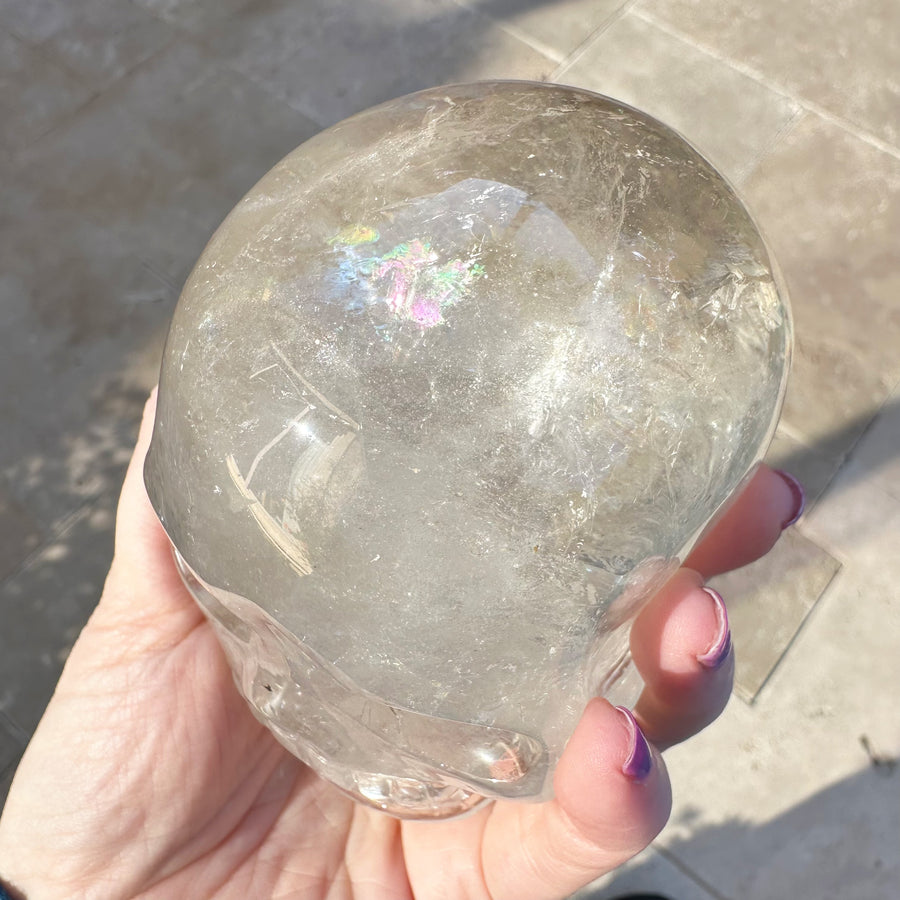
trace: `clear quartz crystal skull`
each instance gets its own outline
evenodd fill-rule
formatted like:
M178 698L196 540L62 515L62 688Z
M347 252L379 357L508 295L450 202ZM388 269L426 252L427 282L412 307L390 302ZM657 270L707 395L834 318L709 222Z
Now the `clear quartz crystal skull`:
M754 468L771 436L784 388L791 341L790 317L769 254L749 215L723 178L675 132L641 112L592 93L554 85L506 82L440 88L405 97L352 117L305 143L266 175L219 227L186 284L168 335L146 485L187 584L218 633L242 695L279 741L322 775L361 801L406 817L440 817L468 810L482 798L546 798L556 762L588 699L597 693L623 700L630 622L643 603L674 571L712 518Z

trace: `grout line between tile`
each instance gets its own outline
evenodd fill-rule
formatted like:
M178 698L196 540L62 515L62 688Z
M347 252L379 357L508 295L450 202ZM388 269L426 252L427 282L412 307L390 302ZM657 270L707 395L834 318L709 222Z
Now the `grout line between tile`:
M69 66L62 60L58 60L44 51L44 45L27 45L41 54L45 60L86 86L91 92L84 102L75 108L67 115L23 146L15 150L12 156L15 165L24 166L28 164L28 152L34 147L67 128L80 116L96 103L122 89L122 85L127 83L146 65L168 50L181 37L174 33L171 38L134 66L102 87L94 87L80 74Z
M815 508L845 469L854 462L854 456L858 451L860 443L875 425L884 408L883 406L868 423L853 444L844 455L838 467L822 491L813 508ZM884 478L878 468L864 470L863 477L867 483L882 493L895 500L900 502L900 490ZM833 551L816 539L814 542L835 556Z
M227 60L223 64L232 73L244 79L276 101L283 104L289 109L303 116L322 130L324 130L337 122L320 119L311 108L304 108L302 104L293 102L289 96L279 90L275 86L256 76L241 69Z
M221 58L216 54L215 49L210 43L208 35L204 34L199 35L187 32L182 32L181 39L190 42L212 56L215 61L214 65L222 68L235 77L243 80L259 90L274 102L282 104L288 109L302 116L321 130L327 128L336 123L320 120L309 108L305 108L300 104L295 104L291 99L272 84L242 69L230 58Z
M612 14L576 48L569 54L551 74L549 78L551 82L557 81L569 69L612 27L629 13L640 0L628 0Z
M69 126L76 118L93 105L96 100L102 96L103 91L95 91L88 95L84 102L73 109L66 115L51 125L45 130L37 134L24 144L15 148L11 154L11 159L14 165L18 166L27 164L29 151L50 136ZM67 73L71 76L71 72L67 69Z
M810 442L806 435L802 433L799 429L792 425L789 420L783 416L779 419L778 426L778 430L782 431L785 436L799 444L806 450L815 452L815 448L814 444Z
M15 579L38 559L51 546L62 538L80 521L88 516L94 507L98 506L104 497L105 491L101 491L96 494L85 499L85 501L56 520L47 529L45 539L19 562L0 582L0 590L7 583Z
M20 749L24 749L30 738L27 732L13 719L4 711L0 709L0 728L4 731L18 743L20 744Z
M563 61L564 55L558 51L529 34L503 18L499 18L480 8L476 1L474 6L467 0L452 0L457 6L482 16L514 38L558 65Z
M757 170L775 151L795 128L799 126L803 119L810 115L810 112L801 106L797 105L796 111L774 134L756 156L752 159L739 171L734 180L735 186L743 188Z
M821 458L836 460L837 465L813 502L806 510L807 515L824 499L835 482L856 454L860 444L889 407L895 404L894 396L900 387L900 380L897 380L877 409L867 421L851 444L840 453L833 456L819 452L814 442L810 442L808 438L784 419L780 419L777 426L780 431L807 451L816 454ZM850 562L839 552L818 540L804 534L805 538L820 547L845 567ZM896 492L887 487L880 478L877 471L866 472L867 479L885 493L896 499L900 499ZM803 534L803 522L798 527Z
M19 165L27 151L50 134L65 126L96 100L103 92L92 85L78 72L72 68L63 60L57 58L48 52L45 45L47 41L36 44L29 41L10 28L2 25L1 30L42 59L45 64L60 72L86 89L88 93L84 100L43 131L37 134L24 144L10 149L9 160L13 165Z
M497 20L493 23L509 35L524 44L528 47L546 58L551 62L557 65L561 64L564 58L563 54L531 36L516 26L501 20Z
M823 453L800 432L792 426L786 420L780 419L778 425L778 429L783 435L796 443L807 455L811 454L820 460L836 464L825 482L814 497L808 496L804 516L809 515L818 505L842 470L848 460L852 447L837 454ZM803 535L806 539L811 541L840 562L842 560L807 535ZM802 523L798 527L802 529Z
M791 92L778 82L769 78L758 70L728 56L705 44L701 43L642 9L635 9L633 15L637 18L677 40L728 66L773 92L793 102L823 120L880 151L900 161L900 148L855 125L851 122L833 113L819 104Z
M55 32L37 43L27 38L13 27L6 23L0 23L0 32L4 32L33 50L38 50L41 45L54 37ZM45 59L49 58L46 53L40 52Z
M0 30L4 31L13 38L55 68L60 70L87 88L93 89L93 87L82 74L75 69L64 60L58 58L48 51L47 46L56 34L51 35L36 44L8 26L1 26Z
M765 701L764 693L783 665L786 658L794 646L808 629L816 611L834 589L835 583L840 581L847 568L847 561L817 541L803 534L801 529L799 533L808 541L826 553L838 563L838 567L813 602L800 621L779 655L753 693L747 690L735 691L735 695L750 708L755 707L760 700Z
M177 299L181 292L181 288L171 276L154 263L141 257L137 257L139 263L149 274L160 282L163 287L172 292L173 296Z
M693 881L716 900L733 900L730 897L722 893L685 863L676 856L674 852L663 846L654 843L652 846L655 851L688 878Z

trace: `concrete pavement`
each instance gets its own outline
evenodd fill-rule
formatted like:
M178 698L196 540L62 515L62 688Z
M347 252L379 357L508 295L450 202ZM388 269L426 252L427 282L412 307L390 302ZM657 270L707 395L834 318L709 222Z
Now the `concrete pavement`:
M718 726L667 755L677 793L672 824L649 851L590 890L597 900L631 889L660 890L682 900L765 900L788 897L894 900L900 892L900 741L900 303L900 5L882 0L762 0L750 6L737 0L302 0L0 0L0 660L0 796L50 695L69 648L96 601L111 555L115 499L143 400L155 378L164 331L185 275L220 219L271 164L320 129L375 102L439 83L497 77L553 80L594 89L640 107L678 128L733 180L755 213L784 270L795 313L797 344L792 382L772 458L806 483L811 503L805 518L769 558L721 581L730 603L739 662L736 695Z

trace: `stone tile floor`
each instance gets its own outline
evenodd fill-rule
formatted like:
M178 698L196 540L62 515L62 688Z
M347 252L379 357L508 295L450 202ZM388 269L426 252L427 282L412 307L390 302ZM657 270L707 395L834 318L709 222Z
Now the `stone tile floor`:
M735 0L314 0L0 0L0 613L0 797L54 686L69 648L96 601L111 554L114 502L143 398L154 381L163 335L181 283L217 222L271 164L315 131L374 102L437 83L491 77L548 79L600 90L655 114L687 135L738 185L770 239L791 292L798 332L794 373L772 459L805 480L813 503L794 533L768 559L722 580L732 607L739 662L737 692L719 725L668 755L677 794L672 824L650 850L589 890L599 900L628 889L661 890L680 900L763 900L788 896L885 900L900 897L900 717L895 696L900 679L900 85L900 6L888 0L761 0L753 5Z

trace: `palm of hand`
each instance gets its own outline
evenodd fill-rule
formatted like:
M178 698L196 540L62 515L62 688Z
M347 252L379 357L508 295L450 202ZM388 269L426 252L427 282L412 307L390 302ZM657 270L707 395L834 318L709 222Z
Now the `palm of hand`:
M74 648L54 701L56 714L43 720L39 735L45 751L33 772L26 758L19 777L43 783L43 789L30 792L31 808L22 816L45 840L54 820L77 825L77 830L56 831L53 858L32 860L65 897L315 897L329 895L377 897L491 896L492 858L499 863L497 877L513 860L504 854L482 857L484 847L502 846L507 832L526 829L538 807L499 803L464 818L442 823L401 823L354 803L286 752L252 716L232 685L230 673L214 634L169 566L138 587L123 585L116 560L101 605ZM71 781L68 769L70 759L92 759L85 778ZM102 730L83 733L78 722L103 722ZM160 531L157 553L167 554Z
M0 848L11 845L19 870L52 886L47 897L316 897L323 896L415 897L557 896L575 888L600 866L611 867L630 855L663 824L667 794L651 793L651 806L660 807L642 832L631 833L565 870L562 883L551 861L544 874L548 838L565 841L578 830L555 801L538 805L496 803L461 819L438 823L400 822L356 804L291 756L252 715L232 684L228 666L212 630L179 579L164 535L131 472L120 505L116 556L100 604L73 649L51 705L16 776L29 789L12 792L3 822L17 821L16 832L0 833ZM49 839L55 848L49 860L45 851ZM606 707L599 717L618 714Z
M149 504L140 477L152 413L151 403L123 489L117 520L116 555L100 604L74 647L55 694L19 768L0 822L0 873L35 898L145 898L394 897L541 900L562 897L630 857L652 839L667 819L670 797L666 774L655 748L649 773L636 778L624 768L636 735L604 700L591 701L554 774L555 799L541 804L494 803L462 818L438 823L400 822L354 803L287 753L251 714L236 689L215 635L179 579L165 536ZM728 636L698 573L684 569L644 610L632 629L632 651L647 685L636 712L645 733L659 748L690 736L715 718L728 700L732 673L729 649L713 669L700 661L714 640ZM774 542L795 501L779 476L765 469L688 562L705 574L744 564L765 552Z

